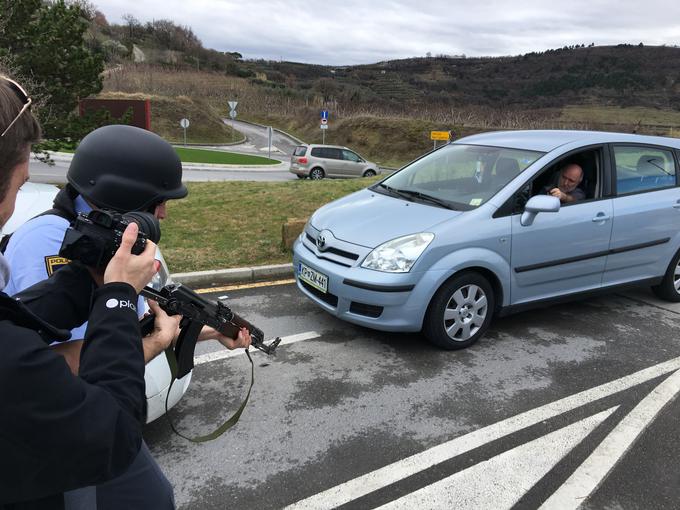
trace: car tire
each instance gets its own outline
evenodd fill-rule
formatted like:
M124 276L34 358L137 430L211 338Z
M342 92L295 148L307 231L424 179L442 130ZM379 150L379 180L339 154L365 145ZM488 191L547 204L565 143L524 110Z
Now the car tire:
M430 342L444 349L453 350L465 348L473 344L482 337L491 322L495 306L495 298L493 289L488 280L478 273L474 272L467 272L455 276L442 285L434 296L428 308L423 327L423 333Z
M672 259L661 283L652 287L653 292L660 298L672 302L680 302L680 251L678 251Z
M376 171L372 169L371 169L364 171L363 177L372 177L376 175Z
M309 178L313 180L320 180L324 178L325 174L322 168L318 167L315 167L310 171Z

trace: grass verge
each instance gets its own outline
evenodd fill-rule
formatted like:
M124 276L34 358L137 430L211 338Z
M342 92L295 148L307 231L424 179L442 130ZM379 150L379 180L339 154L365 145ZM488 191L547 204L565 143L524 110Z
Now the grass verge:
M186 162L220 164L257 165L275 165L281 162L264 157L222 151L174 147L180 157L181 161Z
M368 186L380 178L375 177L349 180L291 181L278 183L234 182L187 183L189 194L186 199L169 201L168 206L168 219L163 221L160 245L171 272L182 272L284 263L291 261L291 253L282 249L281 225L291 218L307 218L321 205Z

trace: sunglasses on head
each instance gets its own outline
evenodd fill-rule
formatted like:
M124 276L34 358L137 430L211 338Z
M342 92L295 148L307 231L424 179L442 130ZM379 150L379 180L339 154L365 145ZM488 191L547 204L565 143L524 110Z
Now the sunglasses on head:
M4 137L9 130L17 121L26 110L28 110L32 102L31 98L29 97L27 93L20 84L13 80L4 76L0 75L0 79L5 80L13 91L23 104L23 106L15 117L9 125L5 129L0 136L0 137Z

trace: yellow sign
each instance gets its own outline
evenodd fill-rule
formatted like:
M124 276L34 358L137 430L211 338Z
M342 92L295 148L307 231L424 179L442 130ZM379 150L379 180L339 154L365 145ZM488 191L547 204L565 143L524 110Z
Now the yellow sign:
M448 141L449 139L450 132L448 131L431 131L431 140L439 140Z

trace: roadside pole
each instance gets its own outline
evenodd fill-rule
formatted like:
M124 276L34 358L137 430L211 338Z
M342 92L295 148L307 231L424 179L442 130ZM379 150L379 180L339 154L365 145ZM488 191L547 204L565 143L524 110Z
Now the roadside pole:
M328 110L325 109L321 111L321 121L320 128L322 131L322 144L325 144L325 133L328 128L328 122L329 114Z
M183 129L184 133L184 145L186 148L187 142L187 128L188 128L190 124L189 119L183 117L180 121L180 125Z
M232 132L231 134L232 142L234 141L235 133L235 128L234 121L237 116L236 108L238 104L238 101L228 101L228 103L230 110L229 115L232 121L231 124Z
M267 128L268 142L268 159L271 159L271 153L273 134L273 130L272 126L268 126Z

